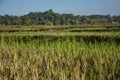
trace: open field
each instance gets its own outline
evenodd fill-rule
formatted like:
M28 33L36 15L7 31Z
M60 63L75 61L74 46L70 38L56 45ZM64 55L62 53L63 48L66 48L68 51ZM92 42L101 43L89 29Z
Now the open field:
M11 26L5 26L1 25L0 28L0 32L31 32L32 30L32 32L47 31L53 32L58 31L56 32L60 31L64 32L62 31L69 31L73 30L71 31L79 30L83 32L89 31L87 32L92 31L108 31L106 32L113 31L120 31L120 25L118 24L115 25L111 24L112 25L108 24L110 25L107 24L105 25L73 25L75 26L71 25L67 26L69 25L62 25L64 26L59 25L47 26L35 26L37 25L29 26L25 26L21 25L13 26L9 25Z
M94 25L66 26L34 26L2 26L1 24L0 31L0 80L119 80L120 78L120 25Z

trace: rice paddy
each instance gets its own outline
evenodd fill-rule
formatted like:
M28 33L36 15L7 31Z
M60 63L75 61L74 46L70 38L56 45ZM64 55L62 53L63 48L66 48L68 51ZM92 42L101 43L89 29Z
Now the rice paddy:
M119 25L114 25L110 26L110 25L101 26L87 25L84 25L80 26L29 26L15 26L10 26L0 27L0 80L120 80L120 29Z

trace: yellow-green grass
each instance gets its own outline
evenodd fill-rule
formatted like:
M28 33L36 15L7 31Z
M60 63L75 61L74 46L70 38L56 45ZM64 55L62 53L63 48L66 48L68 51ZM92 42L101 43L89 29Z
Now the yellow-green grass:
M69 25L61 25L63 26L59 25L53 25L49 26L45 25L47 26L37 25L26 26L20 25L10 25L6 26L2 25L0 27L0 32L20 32L25 31L23 32L28 31L68 31L72 29L73 30L113 30L120 29L120 25L71 25L73 26Z
M115 37L120 39L120 32L15 32L11 33L7 32L2 32L4 33L0 33L0 37L30 37L28 36L32 37L36 36L39 37L43 36L44 37L50 37L48 36L55 37L68 37L66 36L71 37L76 37L74 36L79 37L92 37L90 38L95 37L105 37L103 38L109 37L114 39Z
M77 26L75 25L74 27L70 25L58 26L34 26L36 25L28 26L7 26L2 27L1 25L0 30L5 30L8 32L0 32L0 80L120 80L120 32L118 31L108 31L100 32L96 31L88 32L81 31L83 32L69 32L69 30L79 30L104 30L102 29L108 30L119 29L119 25L115 25L114 29L112 24L108 24L106 25L81 25ZM51 29L47 31L32 31L34 30L47 29ZM18 30L15 32L9 32L9 30ZM51 31L54 29L56 31ZM63 29L61 30L58 29Z
M83 40L79 41L79 42L75 40L75 39L71 41L69 38L65 40L64 41L60 40L53 42L49 41L35 40L29 40L25 41L23 40L19 41L13 40L6 41L3 39L0 40L0 79L3 80L119 80L120 78L120 45L114 42L115 41L104 42L104 41L99 43L97 41L93 43L91 42L87 42Z

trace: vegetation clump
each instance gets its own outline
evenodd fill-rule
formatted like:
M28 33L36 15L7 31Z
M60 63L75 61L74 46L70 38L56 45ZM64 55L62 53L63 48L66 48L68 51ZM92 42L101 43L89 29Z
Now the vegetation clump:
M88 24L107 24L111 23L113 24L120 23L120 16L116 16L104 15L94 15L84 16L69 14L61 14L53 12L53 11L51 8L50 10L43 12L30 12L29 14L21 16L12 16L8 15L0 16L0 24L3 25L73 25Z

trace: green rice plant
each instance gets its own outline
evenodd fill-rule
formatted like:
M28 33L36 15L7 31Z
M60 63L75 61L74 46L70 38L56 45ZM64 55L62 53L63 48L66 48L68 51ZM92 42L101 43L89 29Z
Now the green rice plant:
M120 45L115 42L116 41L101 42L97 41L93 42L87 42L83 39L79 40L78 42L73 36L73 39L67 37L64 41L60 39L54 42L50 40L48 40L36 39L32 40L28 38L24 40L23 38L20 38L19 41L14 39L10 38L6 40L3 37L0 41L0 79L3 80L119 80L120 78L119 73L120 75Z

